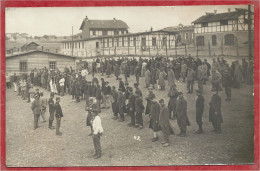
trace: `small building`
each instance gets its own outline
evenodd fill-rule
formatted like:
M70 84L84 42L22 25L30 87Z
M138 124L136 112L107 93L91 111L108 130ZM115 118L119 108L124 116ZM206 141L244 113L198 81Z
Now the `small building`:
M254 14L252 11L250 16L250 20L248 18L248 9L240 9L236 8L234 12L229 9L228 8L228 12L222 13L217 13L216 9L213 13L207 13L199 18L193 22L194 26L195 40L198 50L207 54L214 55L242 56L248 56L248 44L245 44L246 41L248 41L248 23L250 22L252 27L252 37L253 39L254 21Z
M189 46L193 46L195 45L194 34L194 28L193 24L192 26L185 26L182 24L177 25L179 26L171 27L167 27L161 30L166 31L172 31L178 33L176 40L176 45L178 46L182 46L187 45L189 48Z
M124 22L122 20L118 20L114 18L113 20L89 20L87 16L86 17L83 21L80 27L80 30L82 30L82 38L84 39L96 37L101 36L114 35L127 34L128 32L128 25Z
M168 51L175 48L175 40L176 42L175 35L178 33L171 31L164 31L160 30L158 31L153 31L136 33L116 35L110 36L104 36L96 37L85 39L69 41L62 41L62 44L60 53L67 55L75 56L85 58L85 57L106 56L115 56L119 55L123 56L130 55L140 55L144 56L159 55L167 55Z
M22 46L21 49L22 52L26 51L37 50L37 47L40 46L40 45L34 42L29 42L31 43L27 43Z
M17 74L26 73L30 73L32 69L36 68L39 69L46 67L49 69L58 69L62 71L65 67L66 66L73 66L71 67L75 69L76 65L76 57L73 57L62 54L48 52L44 51L34 50L33 51L29 51L13 55L7 55L6 58L6 73L11 73L11 74L15 73Z

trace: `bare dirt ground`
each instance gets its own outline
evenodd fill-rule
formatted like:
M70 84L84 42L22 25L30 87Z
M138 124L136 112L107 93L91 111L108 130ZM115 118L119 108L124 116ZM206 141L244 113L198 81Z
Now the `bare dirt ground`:
M48 167L71 166L125 166L180 165L228 164L245 164L254 162L254 133L253 86L243 85L241 89L232 89L232 102L225 102L225 93L221 92L222 102L222 113L224 122L222 125L222 134L215 134L211 132L212 126L208 120L209 102L212 95L210 81L204 87L205 107L203 117L203 122L204 134L198 135L192 133L198 128L195 119L195 106L196 94L187 94L186 84L177 81L177 89L184 92L184 96L188 102L188 115L191 125L187 130L188 137L170 136L171 145L166 148L161 146L160 142L163 138L161 131L159 134L160 141L154 142L151 141L153 134L152 130L148 128L149 117L144 115L144 129L140 130L126 126L131 121L128 115L125 122L119 122L112 119L112 109L102 109L101 115L104 132L101 138L102 152L102 157L99 159L93 159L94 149L92 139L89 135L91 129L85 125L86 113L84 109L85 102L75 103L75 101L71 101L71 96L67 95L61 98L61 104L65 118L62 118L61 127L62 136L55 136L55 130L48 130L48 122L39 124L39 129L33 130L33 115L30 108L31 104L24 101L13 90L7 89L6 92L6 163L8 167ZM166 91L154 90L156 98L164 98L168 104L168 99L167 94L170 87L166 86ZM105 80L109 81L111 86L115 84L118 88L118 81L116 81L114 75L108 78L104 76ZM141 88L145 97L148 92L144 87L144 78L140 78ZM179 129L177 125L177 121L173 120L174 129L175 133L179 133ZM129 81L131 87L135 81L135 78L132 75ZM49 94L46 90L39 89L45 93L44 97L48 98ZM134 136L141 136L141 141L134 140ZM197 89L197 81L193 86ZM46 117L48 119L49 114L47 110ZM97 78L101 78L99 73Z

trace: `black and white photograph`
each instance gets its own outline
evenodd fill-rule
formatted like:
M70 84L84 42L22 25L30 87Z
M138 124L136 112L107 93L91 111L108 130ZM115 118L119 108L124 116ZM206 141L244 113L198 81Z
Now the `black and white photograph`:
M5 48L6 112L5 116L6 134L6 167L78 167L101 166L155 166L234 165L254 164L254 11L254 5L198 5L194 6L135 6L91 7L5 7Z

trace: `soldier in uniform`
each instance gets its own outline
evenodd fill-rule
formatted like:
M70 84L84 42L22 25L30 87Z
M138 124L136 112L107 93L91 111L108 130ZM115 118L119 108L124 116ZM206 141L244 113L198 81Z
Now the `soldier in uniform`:
M125 92L125 88L124 83L122 80L122 78L118 78L119 80L119 90L120 88L122 92Z
M59 103L60 103L60 97L56 97L55 110L56 124L56 135L60 136L63 134L58 130L60 129L61 119L63 116L63 114L61 106Z
M199 134L203 133L202 124L202 115L204 111L204 98L202 94L201 90L196 90L196 93L198 97L197 96L196 105L196 121L199 127L200 128L196 131L194 132L197 134Z
M232 79L232 69L230 68L228 63L226 63L226 66L223 72L223 83L222 81L223 86L225 89L226 97L227 95L226 101L231 101L231 95Z
M151 110L150 111L151 105L152 98L153 100L155 98L155 94L153 92L153 88L151 87L148 88L149 93L146 97L145 100L146 98L147 103L145 113L145 115L150 114Z
M123 122L124 120L124 114L126 105L125 102L125 97L122 91L123 90L119 88L118 91L118 100L117 98L118 111L120 115L120 119L119 122Z
M131 116L131 123L128 124L129 127L131 127L135 126L136 121L135 118L136 117L135 114L135 100L136 98L134 94L133 93L133 89L132 87L128 87L130 88L128 89L130 94L129 95L128 107L130 116Z
M221 123L223 123L222 115L221 110L221 98L218 94L216 90L212 90L212 93L213 95L209 104L210 105L209 112L209 121L212 122L213 128L215 128L211 131L216 133L218 134L221 133Z
M118 94L114 85L112 88L111 94L112 96L112 104L113 118L111 118L116 120L118 116L118 105L117 107Z
M190 126L190 124L187 114L187 101L184 99L183 94L182 92L179 92L179 99L177 101L176 111L177 113L177 123L180 129L180 134L179 132L178 136L183 137L187 136L186 135L187 126Z
M135 94L136 97L135 102L136 118L136 123L135 127L141 129L143 128L143 122L142 113L144 112L144 108L143 101L141 97L140 92L136 91Z
M165 103L164 105L164 101L165 100L161 99L159 101L161 108L160 107L159 123L160 127L161 127L164 138L164 141L160 143L163 144L163 147L166 147L170 145L169 138L170 134L169 127L169 114L168 107L166 107Z
M31 108L33 112L34 116L34 130L38 128L38 121L40 114L40 103L39 98L41 97L37 94L36 93L34 97L35 99L32 103Z
M187 77L187 85L188 93L193 93L193 86L195 77L195 73L193 69L192 68L188 68Z
M43 123L46 122L45 116L47 105L47 99L43 97L43 93L40 93L40 98L41 96L40 103L40 107L41 113L40 114L42 118L43 122L42 120Z
M176 88L176 85L175 84L171 86L169 91L168 96L170 99L168 103L169 115L169 119L176 119L176 105L178 96L178 92ZM173 117L172 115L173 112Z
M47 128L51 129L55 129L54 128L52 125L54 118L55 106L53 98L54 98L54 94L52 91L50 94L50 97L48 101L49 109L50 116L49 119L49 127Z
M134 83L135 91L136 92L135 95L136 93L139 94L142 98L142 91L139 89L138 84L138 83Z
M158 141L158 136L157 132L161 130L161 128L159 124L160 107L160 104L156 101L155 97L153 100L152 98L151 105L151 110L150 114L151 112L150 123L149 128L151 128L153 130L154 136L152 139L152 142Z

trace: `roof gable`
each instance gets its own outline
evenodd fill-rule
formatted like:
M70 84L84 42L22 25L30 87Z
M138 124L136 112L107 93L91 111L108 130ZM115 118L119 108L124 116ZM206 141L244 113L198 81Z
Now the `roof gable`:
M248 10L244 9L235 9L237 10L233 12L221 13L217 14L211 13L207 13L209 14L204 15L197 19L198 20L193 21L193 23L199 23L208 22L212 22L224 20L231 20L236 19L240 16L244 14Z
M125 29L129 28L127 24L121 20L86 20L84 19L80 27L80 30L82 30L86 23L89 27L89 28L93 28L106 29L112 28L113 29Z

